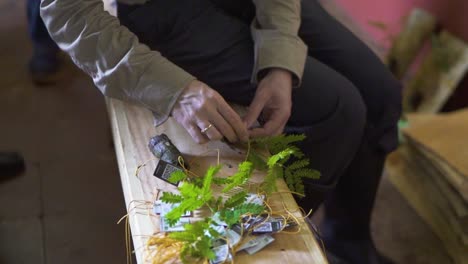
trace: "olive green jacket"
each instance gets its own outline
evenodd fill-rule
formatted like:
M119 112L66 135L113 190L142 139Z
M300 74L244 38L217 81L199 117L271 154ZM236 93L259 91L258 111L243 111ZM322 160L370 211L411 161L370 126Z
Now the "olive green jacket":
M120 25L119 20L103 10L102 0L42 0L41 7L41 15L50 34L61 49L68 53L76 65L92 77L96 86L107 96L139 104L153 111L157 126L165 121L169 115L175 102L183 90L196 76L191 75L164 57L157 51L151 50L144 44L139 43L138 38L125 27ZM258 75L262 70L274 67L286 69L293 73L296 87L300 82L307 54L307 47L298 36L298 32L300 24L300 0L253 0L256 7L256 16L252 24L251 30L255 45L255 64L252 76L252 82L256 83ZM118 0L127 4L142 4L147 0Z

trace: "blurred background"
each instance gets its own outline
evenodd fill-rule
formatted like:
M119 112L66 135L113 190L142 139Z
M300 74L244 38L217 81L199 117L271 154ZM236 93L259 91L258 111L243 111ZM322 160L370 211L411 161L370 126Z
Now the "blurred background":
M94 86L90 78L78 70L64 54L34 48L27 22L27 1L11 0L0 0L0 151L17 151L24 157L25 171L20 176L0 182L0 263L13 264L27 263L44 264L81 263L126 263L124 224L116 225L117 220L126 213L119 173L104 98ZM468 0L323 0L324 7L367 43L405 83L406 92L405 112L424 112L430 116L439 112L449 112L462 109L468 105L467 51L468 33ZM402 168L401 157L395 157L381 184L374 214L372 228L378 248L397 263L420 264L466 263L456 255L468 248L464 233L468 233L466 213L467 202L459 197L465 195L451 181L444 190L453 192L458 203L455 222L462 218L461 223L444 223L449 217L443 216L436 225L424 205L433 203L423 189L417 192L422 195L415 199L407 185L412 181L404 182L399 179L412 179L410 174L420 174L417 167L410 172ZM444 62L444 70L432 66L427 56L454 58ZM49 52L57 56L54 65L42 65L41 57ZM421 88L427 78L431 82L429 100ZM450 229L450 225L458 225L458 232L437 230L440 225ZM422 144L417 135L409 131L405 136ZM441 154L442 162L455 166L449 156ZM412 125L411 118L403 118L401 127ZM464 182L467 177L460 168L458 177ZM442 51L441 55L431 55L436 46ZM444 233L457 233L460 237L444 237ZM444 178L444 171L439 169L436 177ZM320 212L314 216L314 221L320 222ZM451 37L440 37L443 32L449 32ZM42 66L48 68L46 72L37 71ZM465 137L456 142L467 143ZM414 13L415 8L426 10ZM438 79L431 78L436 71ZM435 95L439 99L431 104ZM437 118L439 125L445 121ZM450 209L450 200L445 206ZM454 246L457 251L447 249ZM459 120L467 120L465 115ZM441 86L445 92L440 93Z

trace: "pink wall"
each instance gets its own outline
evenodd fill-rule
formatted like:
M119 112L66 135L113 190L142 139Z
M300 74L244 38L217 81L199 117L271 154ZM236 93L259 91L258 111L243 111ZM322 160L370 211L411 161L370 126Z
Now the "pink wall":
M381 45L386 48L390 47L391 40L400 30L405 20L405 16L407 16L414 7L419 7L424 9L436 16L444 27L454 34L468 42L468 0L335 0L358 24L361 28L368 32Z

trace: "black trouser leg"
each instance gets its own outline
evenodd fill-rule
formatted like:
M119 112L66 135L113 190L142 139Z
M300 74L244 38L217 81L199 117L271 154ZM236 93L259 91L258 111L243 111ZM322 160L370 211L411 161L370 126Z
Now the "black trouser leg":
M333 18L314 0L302 0L302 22L299 34L309 48L309 55L328 65L351 81L359 91L367 108L366 126L360 146L349 167L343 172L337 185L327 196L325 203L325 215L322 228L323 234L329 248L333 248L339 254L356 263L375 263L377 258L370 234L370 225L371 215L386 156L390 152L397 147L397 123L401 110L401 86L380 61L367 47L348 30Z

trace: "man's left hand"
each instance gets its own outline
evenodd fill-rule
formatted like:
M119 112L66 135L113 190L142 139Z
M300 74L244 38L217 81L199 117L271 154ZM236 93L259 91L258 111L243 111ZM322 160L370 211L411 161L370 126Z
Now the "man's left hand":
M291 113L292 101L291 97L292 89L292 75L289 71L275 68L270 71L260 82L257 88L254 98L249 107L249 111L243 119L249 129L257 119L262 112L265 119L265 123L263 127L253 129L249 130L250 137L257 137L278 135L282 133Z

